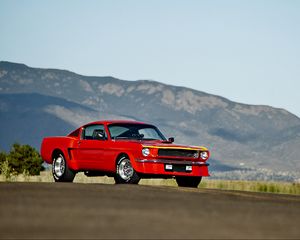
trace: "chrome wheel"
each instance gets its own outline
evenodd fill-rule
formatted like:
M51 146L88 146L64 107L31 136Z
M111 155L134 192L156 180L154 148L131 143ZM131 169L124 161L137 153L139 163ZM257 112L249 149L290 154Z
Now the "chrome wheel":
M116 161L116 173L114 177L116 184L138 184L140 178L138 174L135 170L131 164L130 160L128 156L124 154L124 155L119 157Z
M126 181L130 179L133 175L134 174L134 170L131 164L129 159L125 158L123 158L120 162L118 166L118 174L122 179Z
M63 156L61 155L60 155L55 159L54 160L53 169L53 173L59 178L64 174L65 170L65 161Z
M69 169L68 163L64 156L62 152L57 152L53 154L52 173L55 182L73 182L73 180L76 174L76 172L70 168Z

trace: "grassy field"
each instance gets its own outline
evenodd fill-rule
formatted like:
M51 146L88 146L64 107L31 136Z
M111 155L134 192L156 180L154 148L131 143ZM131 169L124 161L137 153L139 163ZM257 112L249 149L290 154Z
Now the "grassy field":
M224 180L215 180L204 177L199 187L200 188L217 189L246 191L275 193L286 194L300 195L300 183L280 182L272 182L250 181ZM0 175L0 181L23 182L53 182L51 171L44 171L38 176L29 176L21 174L22 175L12 176L7 179L4 175ZM95 183L114 184L114 179L107 177L87 177L82 173L78 173L75 178L73 182L80 183ZM142 179L140 182L141 185L150 185L173 186L177 186L175 180L171 179Z

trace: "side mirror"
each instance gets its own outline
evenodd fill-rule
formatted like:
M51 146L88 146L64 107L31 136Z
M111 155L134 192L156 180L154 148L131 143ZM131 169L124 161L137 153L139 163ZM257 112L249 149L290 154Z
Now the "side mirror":
M170 137L169 139L168 137L168 142L173 143L175 141L174 137Z

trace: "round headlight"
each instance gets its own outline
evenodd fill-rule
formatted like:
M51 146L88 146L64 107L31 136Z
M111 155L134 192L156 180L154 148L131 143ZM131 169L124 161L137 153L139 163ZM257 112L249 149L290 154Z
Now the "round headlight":
M143 156L145 156L145 157L149 155L150 153L150 152L149 148L143 148L142 151Z
M208 157L208 152L202 152L200 153L200 157L202 160L206 160Z

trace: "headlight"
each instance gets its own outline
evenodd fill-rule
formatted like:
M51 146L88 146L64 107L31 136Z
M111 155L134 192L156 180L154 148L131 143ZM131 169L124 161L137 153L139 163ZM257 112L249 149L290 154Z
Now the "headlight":
M142 151L143 156L147 157L150 153L150 152L149 148L143 148Z
M202 160L206 160L208 157L208 152L202 152L200 153L200 157Z

